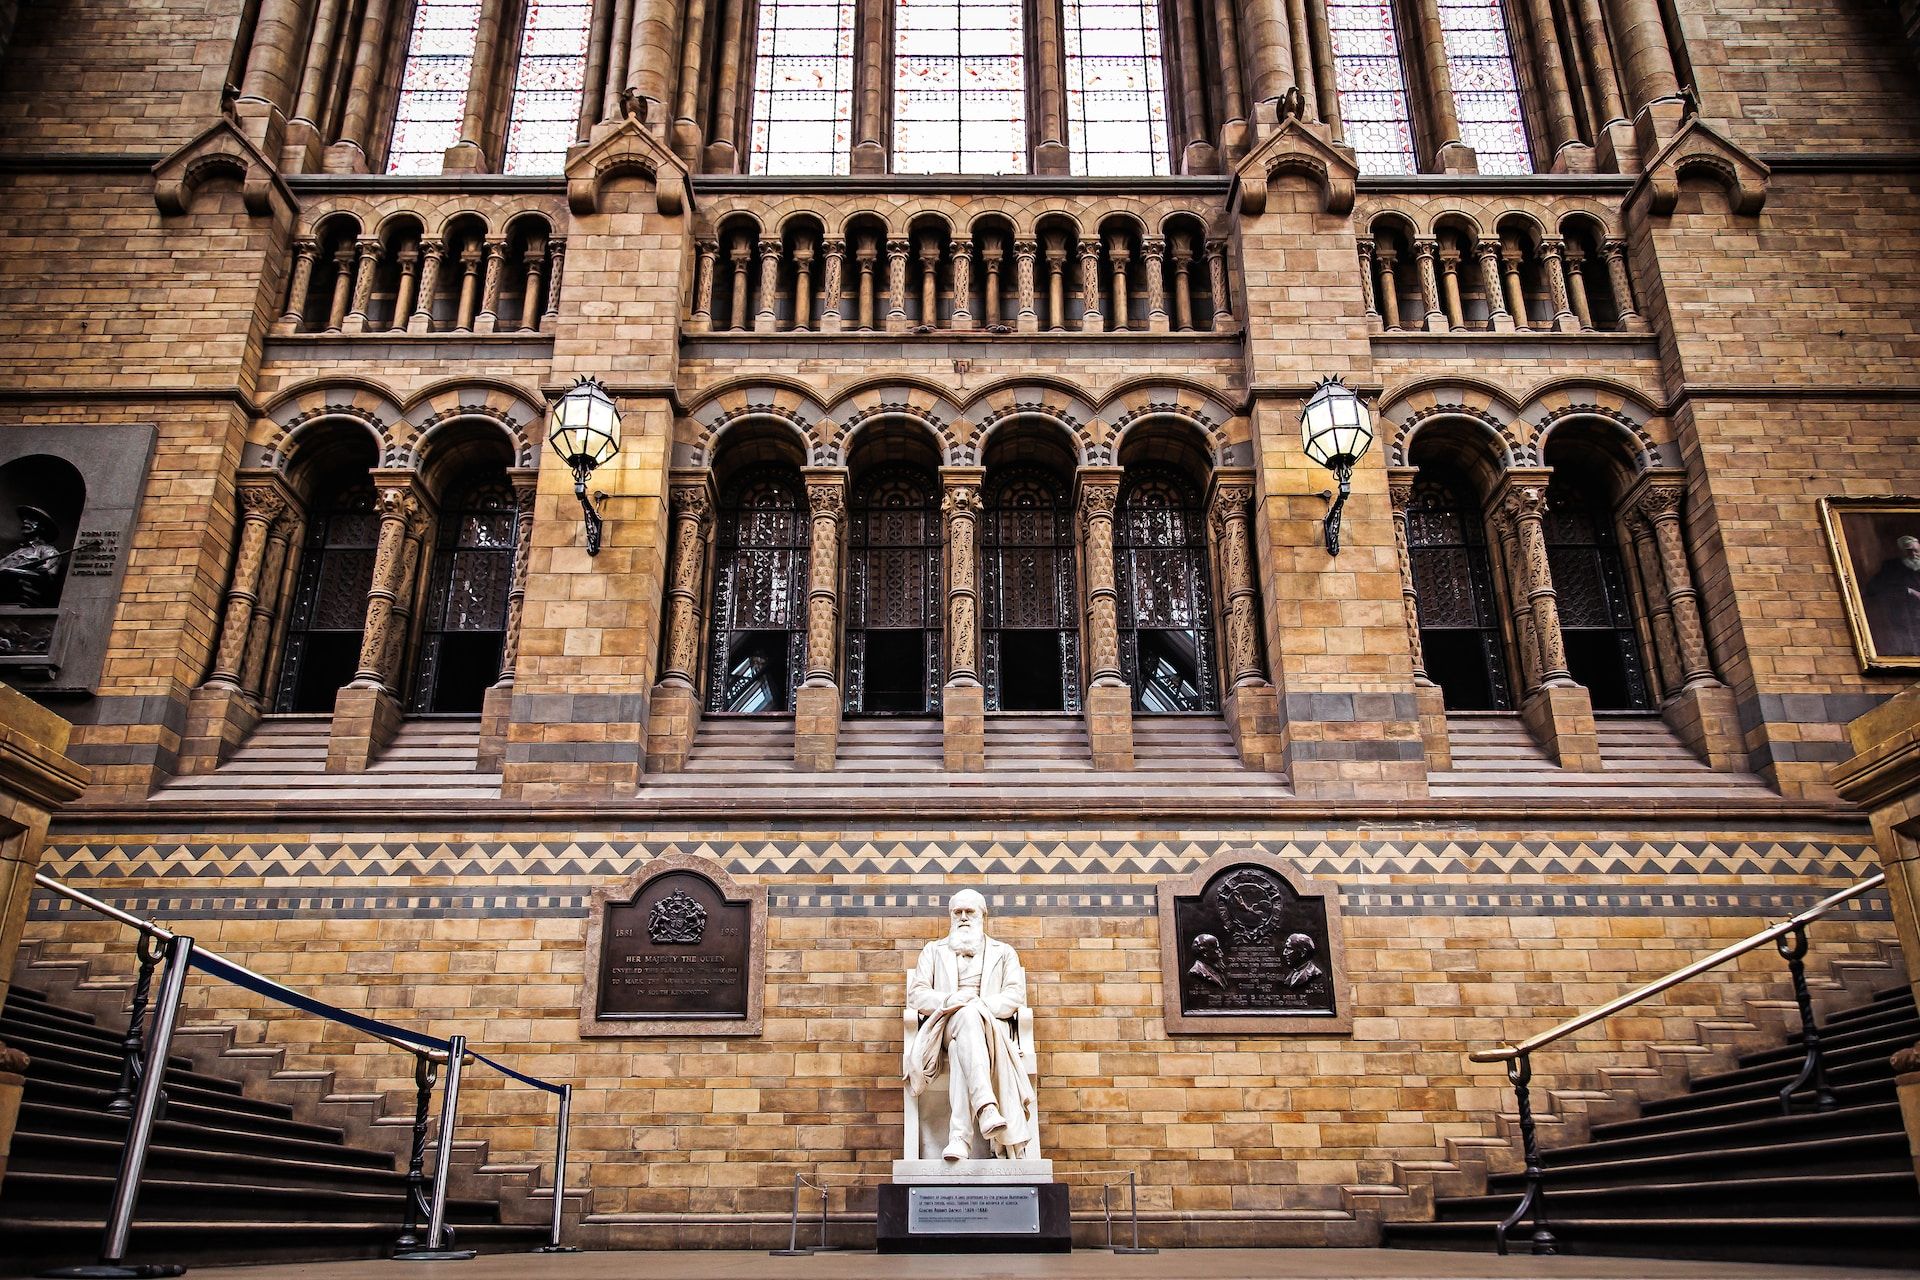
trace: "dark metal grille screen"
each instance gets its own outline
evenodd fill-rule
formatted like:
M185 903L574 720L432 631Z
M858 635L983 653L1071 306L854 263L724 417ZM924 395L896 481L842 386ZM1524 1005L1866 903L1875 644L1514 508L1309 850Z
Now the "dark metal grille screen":
M910 465L888 465L864 473L850 496L846 710L850 713L922 715L939 710L942 678L942 551L938 485L930 471Z
M1595 710L1643 710L1651 706L1640 649L1629 606L1624 570L1611 520L1593 494L1576 485L1557 478L1549 487L1545 529L1549 563L1572 678L1588 688Z
M1134 710L1147 713L1210 711L1219 709L1205 528L1199 490L1183 473L1156 464L1128 468L1116 520L1116 571L1121 668L1133 688Z
M331 711L334 693L353 677L367 608L379 528L372 485L364 483L334 495L330 504L310 513L297 572L274 707L279 712Z
M508 597L511 591L516 531L515 493L504 480L477 483L458 493L439 517L411 707L416 712L476 712L485 687L498 678L498 667L507 624ZM485 668L490 655L493 669L490 675Z
M718 513L707 706L709 712L787 712L793 708L793 695L805 668L805 631L810 523L802 478L791 466L771 464L744 471L722 495Z
M1008 710L1007 702L1036 704L1016 709L1080 710L1078 604L1071 502L1065 481L1041 467L1011 467L994 472L984 492L982 539L983 609L984 631L983 658L987 709ZM1058 673L1058 708L1037 705L1052 702L1051 678L1038 686L1032 697L1003 697L1010 683L1007 664L1050 654Z
M1422 477L1416 482L1407 515L1409 553L1423 653L1429 674L1444 691L1447 708L1458 710L1507 710L1512 701L1482 519L1452 477Z

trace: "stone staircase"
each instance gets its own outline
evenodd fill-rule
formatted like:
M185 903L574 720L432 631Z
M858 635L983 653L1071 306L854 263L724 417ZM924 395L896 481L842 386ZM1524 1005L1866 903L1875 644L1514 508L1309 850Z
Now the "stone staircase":
M409 718L364 774L328 773L325 768L330 720L327 715L276 715L265 717L228 760L212 773L177 777L154 792L153 801L258 802L300 803L315 800L339 803L401 802L426 793L437 802L498 801L501 775L477 772L480 730L477 717Z
M1695 756L1657 715L1596 715L1596 733L1605 771L1581 772L1560 769L1539 747L1517 714L1451 713L1447 718L1453 768L1429 775L1432 796L1474 800L1510 800L1521 790L1534 789L1539 796L1569 799L1618 799L1624 787L1650 802L1778 800L1778 796L1755 775L1715 771Z
M283 1071L280 1050L235 1045L232 1027L182 1025L167 1066L165 1107L157 1123L134 1220L128 1261L209 1264L385 1256L401 1229L412 1098L336 1093L331 1072ZM26 1088L0 1198L0 1275L27 1275L48 1266L92 1261L97 1254L128 1121L104 1109L120 1071L126 984L88 982L84 966L69 962L35 965L30 943L0 1016L0 1040L30 1055ZM535 1190L536 1166L489 1166L484 1143L456 1139L447 1210L460 1248L525 1249L545 1242L553 1192Z
M1547 1219L1563 1253L1862 1266L1912 1266L1920 1239L1920 1191L1895 1095L1889 1056L1920 1038L1920 1021L1909 986L1902 983L1821 1021L1828 1076L1838 1101L1834 1110L1816 1111L1805 1094L1793 1115L1783 1115L1776 1093L1797 1075L1805 1052L1798 1031L1767 1048L1742 1053L1727 1067L1688 1080L1683 1092L1642 1102L1632 1115L1587 1124L1572 1143L1556 1145L1542 1132ZM1395 1247L1492 1250L1495 1225L1519 1203L1526 1179L1510 1162L1476 1193L1438 1195L1431 1221L1392 1221L1383 1227L1383 1242ZM1510 1238L1511 1250L1524 1256L1530 1249L1530 1223Z

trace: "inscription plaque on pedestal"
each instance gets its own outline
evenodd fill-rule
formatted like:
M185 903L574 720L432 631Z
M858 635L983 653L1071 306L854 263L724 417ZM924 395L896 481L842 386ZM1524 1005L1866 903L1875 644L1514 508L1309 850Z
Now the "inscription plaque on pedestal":
M736 885L719 866L691 855L670 854L655 860L621 885L595 890L586 943L586 988L581 1021L582 1036L748 1035L760 1033L762 1021L761 986L765 938L765 888Z
M1165 1024L1170 1034L1323 1034L1351 1032L1350 990L1342 975L1343 955L1337 886L1292 874L1283 861L1257 849L1224 851L1182 881L1160 885L1159 896Z

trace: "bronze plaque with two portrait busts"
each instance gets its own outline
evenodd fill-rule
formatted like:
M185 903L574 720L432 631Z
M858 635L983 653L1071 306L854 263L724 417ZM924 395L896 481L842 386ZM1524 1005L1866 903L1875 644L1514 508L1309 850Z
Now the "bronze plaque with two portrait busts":
M1342 973L1344 958L1337 886L1297 875L1281 860L1258 849L1226 850L1183 879L1159 886L1164 1020L1169 1034L1340 1034L1352 1031L1351 991Z
M736 885L718 865L692 855L674 853L659 858L621 885L596 890L588 926L585 963L586 988L581 1020L582 1036L745 1035L760 1033L762 1018L761 989L765 939L765 888Z

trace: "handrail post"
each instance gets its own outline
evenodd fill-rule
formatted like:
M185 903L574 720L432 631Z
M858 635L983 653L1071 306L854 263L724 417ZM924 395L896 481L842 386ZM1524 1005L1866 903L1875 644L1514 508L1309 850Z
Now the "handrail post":
M566 1084L561 1086L556 1138L554 1197L549 1244L533 1250L537 1253L579 1253L578 1247L561 1244L569 1137L572 1085Z
M1533 1223L1531 1250L1535 1256L1551 1256L1557 1252L1557 1240L1548 1228L1544 1206L1544 1170L1540 1156L1529 1088L1532 1073L1530 1054L1522 1053L1508 1063L1507 1074L1515 1092L1525 1163L1526 1189L1518 1205L1496 1228L1496 1252L1503 1256L1507 1254L1507 1234L1516 1225L1530 1215Z
M43 1273L48 1276L81 1278L160 1277L184 1275L187 1267L177 1264L142 1264L136 1267L124 1264L132 1220L162 1094L162 1083L195 942L189 937L174 934L167 943L159 997L153 1019L147 1060L153 1067L141 1074L107 1220L103 1245L98 1265L63 1268Z
M1829 1110L1837 1105L1837 1099L1828 1084L1820 1033L1806 979L1804 962L1809 946L1804 925L1796 923L1791 930L1776 939L1776 946L1781 956L1787 961L1799 1013L1806 1052L1802 1067L1795 1079L1779 1091L1783 1114L1792 1114L1794 1095L1811 1083L1815 1091L1815 1105L1818 1110Z
M424 1165L427 1140L430 1100L437 1072L427 1051L416 1049L414 1075L416 1094L405 1195L406 1201L402 1234L395 1240L394 1256L420 1248L419 1227L429 1210Z
M426 1248L412 1250L395 1256L401 1260L432 1261L469 1259L475 1256L474 1251L447 1248L446 1199L451 1163L463 1060L468 1049L465 1035L455 1034L450 1038L437 1144Z
M131 1111L134 1097L145 1068L146 1017L148 1009L152 979L161 954L152 935L142 932L136 935L136 953L139 963L132 993L127 1032L122 1043L122 1061L120 1074L106 1108L110 1112L121 1115Z

